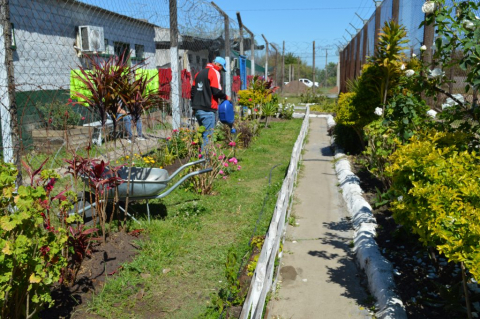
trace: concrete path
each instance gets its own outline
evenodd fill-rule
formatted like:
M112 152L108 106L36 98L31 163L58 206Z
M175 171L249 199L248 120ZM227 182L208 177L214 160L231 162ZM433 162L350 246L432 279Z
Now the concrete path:
M347 213L337 186L337 180L333 166L333 154L330 148L330 138L327 134L327 122L325 118L311 118L308 140L303 157L303 167L299 175L292 215L298 224L293 227L288 225L281 263L278 289L268 305L266 317L274 319L359 318L372 318L367 309L362 306L369 297L361 283L362 273L355 265L351 246L353 235L352 226L346 217Z

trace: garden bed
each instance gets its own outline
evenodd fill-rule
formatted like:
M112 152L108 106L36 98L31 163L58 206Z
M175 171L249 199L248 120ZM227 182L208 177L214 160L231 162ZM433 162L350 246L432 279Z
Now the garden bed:
M87 294L81 294L82 302L77 306L72 298L54 310L68 317L93 317L97 315L108 317L129 318L133 316L163 318L195 318L204 315L218 318L219 310L214 297L230 288L225 275L225 262L230 250L236 257L233 267L237 273L242 263L241 280L245 288L249 285L245 270L252 257L249 242L255 227L265 195L270 195L256 229L256 235L265 234L275 205L275 195L280 187L289 162L291 150L301 125L301 120L271 122L271 128L263 129L248 149L237 150L235 155L243 169L233 173L226 179L219 179L215 184L212 195L197 195L187 183L161 201L151 201L150 208L153 218L152 222L141 224L147 237L134 244L135 238L125 242L127 246L134 245L141 248L132 262L118 258L124 263L121 269L113 264L108 266L107 273L118 271L98 286L93 295L86 285ZM142 219L146 209L142 203L129 206ZM281 164L272 171L271 183L269 187L269 172L276 164ZM83 287L75 287L74 295ZM94 297L89 302L85 302L90 296ZM101 252L98 260L103 261ZM112 254L107 251L107 259ZM105 278L104 272L100 277Z
M439 319L466 318L465 302L463 298L462 278L459 266L448 262L436 253L436 262L427 250L419 241L417 236L405 230L396 224L387 205L375 207L377 199L377 190L383 191L383 185L377 178L356 162L355 157L351 157L352 170L359 178L364 197L370 204L378 225L376 241L382 254L391 262L394 268L394 276L396 288L396 292L403 302L409 319L425 319L432 318ZM475 305L480 299L480 295L471 290L471 300Z

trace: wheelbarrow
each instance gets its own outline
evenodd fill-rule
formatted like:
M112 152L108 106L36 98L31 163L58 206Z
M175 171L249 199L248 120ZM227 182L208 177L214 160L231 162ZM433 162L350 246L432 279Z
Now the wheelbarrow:
M192 166L205 163L205 158L197 161L188 163L180 167L171 176L166 169L154 168L149 168L131 167L130 182L128 184L128 176L130 167L123 167L117 172L119 176L124 182L116 188L118 192L118 200L122 201L126 199L128 189L128 197L130 201L147 200L147 209L148 221L150 221L149 199L160 199L165 197L178 187L185 181L191 177L212 171L212 167L192 172L184 176L172 186L166 190L167 187L178 174L186 168ZM78 213L84 213L88 217L92 216L91 209L95 207L96 203L89 204L85 198L83 203L78 203ZM115 197L115 189L107 191L106 200L112 202ZM139 222L134 217L127 213L134 221ZM126 211L120 206L117 206L124 212ZM82 178L87 181L86 177Z

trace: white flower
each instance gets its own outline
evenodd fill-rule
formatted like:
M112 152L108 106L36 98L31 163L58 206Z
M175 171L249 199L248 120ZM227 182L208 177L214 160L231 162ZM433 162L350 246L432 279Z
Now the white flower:
M433 110L429 110L428 112L427 110L427 115L433 118L435 118L437 114L437 112Z
M429 76L433 78L440 78L444 76L445 74L445 72L441 70L443 69L437 68L436 68L432 70L429 70Z
M402 71L406 69L405 65L403 63L400 68Z
M403 196L399 196L397 199L398 203L399 202L403 201Z
M423 51L427 50L427 47L424 45L423 44L420 48L421 51Z
M422 12L426 14L430 14L434 13L434 12L436 8L436 3L433 1L427 1L423 4L422 8Z
M412 56L414 59L417 55L413 53L412 52Z
M383 109L378 107L376 108L375 109L374 113L379 116L382 116L383 112Z
M463 26L467 29L469 30L473 30L475 29L475 25L472 21L468 20L466 20L466 19L462 21Z
M451 98L447 98L445 103L443 104L442 105L442 110L459 104ZM458 100L463 104L465 101L463 95L459 94L454 94L453 97Z
M413 76L415 73L415 71L411 69L407 70L406 69L405 74L408 78L409 77Z

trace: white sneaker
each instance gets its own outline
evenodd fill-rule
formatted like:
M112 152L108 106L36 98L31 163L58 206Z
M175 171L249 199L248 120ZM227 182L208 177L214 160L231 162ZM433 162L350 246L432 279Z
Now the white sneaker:
M140 141L143 141L147 139L143 137L142 137L137 137L136 139Z

